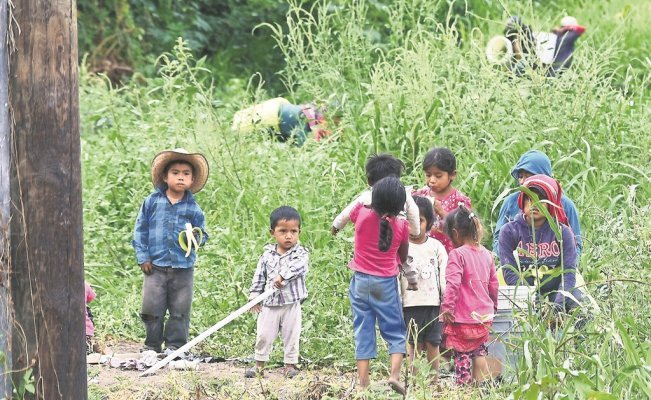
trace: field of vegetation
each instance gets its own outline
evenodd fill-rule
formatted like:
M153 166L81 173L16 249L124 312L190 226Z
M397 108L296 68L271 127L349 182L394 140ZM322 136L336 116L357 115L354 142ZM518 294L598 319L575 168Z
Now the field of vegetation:
M138 74L120 86L82 66L80 93L86 278L99 294L93 303L99 340L109 343L143 341L144 333L139 317L142 278L130 242L140 202L152 191L149 166L155 153L178 146L205 153L212 169L207 185L196 197L206 213L210 240L200 253L196 268L191 337L198 334L245 303L258 256L269 239L267 218L272 209L285 204L296 207L303 216L302 244L310 249L309 300L305 303L301 348L303 369L337 374L354 370L354 345L347 291L351 273L346 266L353 252L351 227L332 238L329 232L333 217L366 185L363 166L368 155L390 151L407 165L404 184L421 186L425 182L420 166L424 153L433 146L448 146L458 157L457 187L468 195L490 234L506 190L516 187L509 171L525 150L542 149L552 158L555 176L579 208L585 246L579 267L600 307L582 332L569 325L557 333L550 332L547 322L534 315L522 315L523 333L517 339L521 354L515 374L496 388L445 393L453 398L608 399L651 398L651 313L648 275L651 269L651 103L650 69L651 3L643 0L565 1L354 1L301 5L290 1L282 26L271 20L254 31L274 44L258 52L284 59L277 73L221 77L215 63L194 53L185 39L179 39L148 68L157 71L150 76ZM546 79L534 70L517 79L485 62L484 50L487 39L500 32L508 14L519 14L536 29L550 30L564 14L575 15L588 30L579 40L572 69L558 79ZM330 141L308 141L302 148L275 142L266 133L237 134L230 128L233 114L242 107L280 95L294 102L338 100L344 115ZM255 338L255 317L244 315L201 344L201 350L227 358L251 357ZM200 377L168 392L141 394L137 384L128 389L133 398L198 398ZM434 395L426 380L416 375L409 398L428 399ZM379 359L371 364L375 381L386 377L387 354L384 348ZM91 398L112 398L114 389L90 384ZM333 386L313 398L342 398L346 388ZM283 351L277 345L271 361L281 364ZM213 398L232 398L226 393L212 387ZM264 397L283 398L272 388ZM483 244L490 249L489 234Z

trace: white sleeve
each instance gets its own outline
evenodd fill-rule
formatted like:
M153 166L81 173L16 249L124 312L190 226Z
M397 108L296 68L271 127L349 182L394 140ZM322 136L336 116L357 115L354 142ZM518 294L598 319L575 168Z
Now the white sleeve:
M333 220L332 226L339 230L343 229L347 225L350 220L350 214L353 208L360 202L366 205L370 204L372 196L370 190L366 190L363 192L348 205L344 208L342 212Z
M418 207L414 201L409 191L407 191L405 206L408 221L409 225L409 231L410 235L414 236L418 236L420 233L420 218L419 211Z
M441 290L441 299L444 296L446 288L446 270L448 259L448 255L445 248L443 244L437 241L436 245L437 249L439 265L440 266L439 271L439 279Z

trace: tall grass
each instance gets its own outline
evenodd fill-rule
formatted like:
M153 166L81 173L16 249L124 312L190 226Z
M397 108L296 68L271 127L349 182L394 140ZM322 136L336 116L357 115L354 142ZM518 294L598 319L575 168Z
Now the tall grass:
M602 309L581 333L568 328L560 336L551 334L538 315L523 316L524 331L518 340L522 363L513 380L488 394L493 398L534 396L557 397L563 392L574 398L643 398L651 382L649 336L651 329L646 277L651 265L651 187L648 78L637 66L612 68L622 62L622 52L635 55L639 48L628 48L647 28L643 23L637 31L623 24L639 20L639 14L607 19L602 33L598 17L621 7L617 2L542 5L538 3L499 2L461 15L439 12L446 2L396 1L383 10L392 16L388 40L376 41L367 22L369 3L359 0L335 7L322 4L308 11L293 3L288 14L288 30L266 25L288 64L281 74L291 101L324 100L334 94L346 99L342 121L331 141L306 143L301 149L273 141L266 133L236 134L229 129L233 113L244 104L273 96L257 78L234 80L224 87L213 87L203 61L194 59L181 40L173 51L159 59L159 78L118 88L111 87L107 81L82 72L81 88L86 277L97 289L97 332L105 338L142 340L143 331L138 320L141 278L130 244L134 220L143 198L152 191L148 167L156 152L177 146L204 152L210 161L211 179L197 198L206 213L210 238L197 263L191 332L196 335L245 302L256 261L268 236L268 213L282 203L297 207L304 219L301 242L311 250L310 297L305 307L301 353L308 365L330 364L345 369L353 369L353 345L347 290L350 273L345 266L352 255L352 230L343 231L336 239L328 234L333 216L365 186L363 167L367 155L388 150L407 163L406 184L423 185L420 165L424 153L432 146L447 146L457 154L459 175L454 185L470 196L490 231L495 218L496 198L514 183L509 171L523 151L534 148L544 150L553 161L554 172L580 211L585 243L580 267ZM505 14L515 12L544 21L556 21L564 9L593 27L579 41L574 68L558 79L549 80L530 70L519 80L485 63L483 46ZM243 316L210 338L202 347L216 354L245 357L251 355L256 332L253 316ZM651 16L642 3L640 13Z

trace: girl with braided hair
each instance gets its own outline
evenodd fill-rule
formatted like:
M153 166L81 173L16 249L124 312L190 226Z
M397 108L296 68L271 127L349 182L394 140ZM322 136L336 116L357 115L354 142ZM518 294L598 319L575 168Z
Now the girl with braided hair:
M360 202L350 211L350 219L355 225L355 245L354 254L349 266L354 272L349 289L349 297L352 309L359 388L364 391L369 385L369 360L377 357L376 329L376 321L382 336L387 343L390 356L390 375L387 383L395 391L404 395L406 390L400 382L400 370L406 349L406 328L403 317L397 277L400 265L406 263L409 246L409 225L407 221L397 217L403 208L406 200L405 188L397 177L385 177L373 185L372 201L369 207ZM407 273L409 284L408 290L416 290L417 277L415 273Z

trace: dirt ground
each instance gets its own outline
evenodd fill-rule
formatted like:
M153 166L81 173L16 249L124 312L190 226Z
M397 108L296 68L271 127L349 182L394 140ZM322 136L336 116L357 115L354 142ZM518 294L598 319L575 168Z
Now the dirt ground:
M355 371L340 371L334 368L303 368L300 374L293 378L286 378L279 367L271 367L261 379L257 378L250 379L244 378L244 371L253 364L237 360L221 360L217 362L208 363L202 362L198 364L196 370L178 370L165 367L159 370L153 376L140 377L142 371L118 368L107 362L100 364L88 363L88 381L89 399L114 400L143 399L141 400L192 399L242 399L312 400L329 399L345 400L350 399L401 399L402 397L391 391L383 378L373 376L370 390L358 395L355 385ZM406 398L428 398L441 396L457 399L477 398L478 393L469 392L455 388L451 377L441 377L434 387L426 384L428 390L418 396L415 392ZM122 342L115 345L102 349L105 355L123 359L138 357L141 344Z
M88 376L89 398L106 400L147 399L318 399L336 398L355 398L354 381L354 374L350 372L343 373L332 369L309 370L305 369L296 377L289 379L284 376L280 368L272 368L266 372L262 379L244 379L244 371L252 365L234 360L226 360L221 362L207 363L199 363L196 370L174 370L167 367L160 369L152 376L140 377L141 371L111 367L109 363L99 364L88 364ZM121 343L104 350L105 354L124 359L137 357L141 345L136 343ZM392 395L388 393L381 398Z

